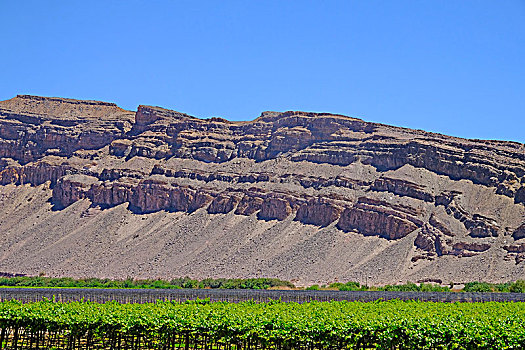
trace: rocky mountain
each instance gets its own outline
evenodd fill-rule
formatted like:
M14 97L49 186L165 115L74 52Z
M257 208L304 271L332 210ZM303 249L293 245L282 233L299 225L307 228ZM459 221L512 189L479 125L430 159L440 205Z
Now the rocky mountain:
M57 276L128 278L213 277L277 277L303 284L353 280L376 284L431 280L458 283L475 280L498 281L525 278L525 145L513 142L463 139L427 132L367 122L360 119L326 113L288 112L264 112L252 122L233 122L220 118L201 119L159 107L139 106L136 112L126 111L112 103L21 95L0 104L0 271Z

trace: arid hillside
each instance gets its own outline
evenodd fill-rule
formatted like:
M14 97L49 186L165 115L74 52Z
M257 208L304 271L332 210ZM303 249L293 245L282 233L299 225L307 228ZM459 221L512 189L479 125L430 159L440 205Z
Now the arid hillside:
M251 122L231 122L220 118L202 119L157 107L139 106L137 112L123 110L112 103L21 95L0 104L0 271L55 276L127 278L215 277L275 277L292 281L299 285L352 280L372 284L398 283L408 281L440 280L444 283L482 280L494 282L525 278L525 145L513 142L472 140L373 123L340 115L299 112L265 112Z

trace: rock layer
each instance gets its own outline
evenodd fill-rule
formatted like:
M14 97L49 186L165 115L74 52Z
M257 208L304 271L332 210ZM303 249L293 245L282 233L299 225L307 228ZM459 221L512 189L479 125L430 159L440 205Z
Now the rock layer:
M331 232L335 240L352 237L364 247L369 244L369 253L346 252L355 265L332 269L339 272L322 272L304 256L304 269L320 279L343 278L365 264L365 270L377 268L364 262L382 259L407 268L377 279L388 283L395 279L455 278L454 265L461 261L470 264L479 257L505 265L514 256L514 265L502 268L511 270L522 262L520 249L508 244L508 239L520 242L525 236L525 145L514 142L471 140L378 124L334 114L299 112L265 112L252 122L231 122L221 118L201 119L159 107L139 106L137 112L125 111L111 103L21 95L0 103L0 185L22 188L28 185L49 188L50 213L68 212L85 201L90 209L79 220L113 212L123 204L131 215L155 215L160 212L179 213L192 222L197 216L202 229L218 218L242 217L255 223L251 230L264 232L284 243L275 251L268 248L262 259L282 268L270 270L272 277L303 278L294 273L294 263L280 261L281 256L299 257L310 245L319 246L318 259L328 259L333 249L325 246L323 232ZM318 232L300 247L286 239L297 227ZM11 246L6 242L2 271L16 260ZM254 276L255 267L234 259L228 263ZM157 260L150 269L163 269L177 276L176 272ZM8 235L13 229L7 216L0 226ZM229 252L228 240L215 242ZM240 226L231 229L250 235ZM65 225L60 232L67 234L70 226ZM17 247L24 242L22 229ZM15 198L5 197L6 203Z

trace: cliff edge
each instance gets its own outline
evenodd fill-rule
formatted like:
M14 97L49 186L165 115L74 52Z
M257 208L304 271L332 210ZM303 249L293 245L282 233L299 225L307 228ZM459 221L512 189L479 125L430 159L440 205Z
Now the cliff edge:
M139 106L136 112L126 111L112 103L21 95L0 103L0 223L0 271L35 274L43 271L51 276L144 277L279 277L299 284L351 280L379 284L432 279L458 283L474 280L503 281L525 277L525 145L513 142L465 139L369 122L340 115L302 112L265 112L251 122L231 122L221 118L201 119L159 107Z

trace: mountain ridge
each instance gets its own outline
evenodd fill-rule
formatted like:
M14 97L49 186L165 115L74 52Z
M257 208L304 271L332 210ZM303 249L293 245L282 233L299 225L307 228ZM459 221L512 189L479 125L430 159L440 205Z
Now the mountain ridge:
M38 273L42 264L48 274L82 276L127 277L125 270L143 277L277 277L301 283L365 278L377 284L431 278L447 281L485 279L493 282L523 276L525 211L525 145L512 141L472 140L370 122L335 114L292 111L263 113L253 121L233 122L220 118L201 119L164 108L140 105L136 112L126 111L112 103L21 95L0 103L0 188L0 203L8 209L0 219L0 228L5 234L0 246L4 252L0 260L0 269L20 273ZM43 212L34 225L15 228L11 218L25 215L14 203L39 188L42 203L34 209ZM104 227L109 231L102 241L109 239L105 249L90 241L77 253L70 251L79 244L70 239L83 226L86 238L100 239ZM62 228L54 229L62 239L51 243L44 229L52 227L52 217L65 219ZM161 216L166 226L145 227L135 219ZM108 217L129 222L115 227L112 222L100 226ZM215 241L215 253L209 256L202 250ZM68 252L65 262L56 258L53 251ZM206 239L187 233L188 229L202 231ZM87 267L80 252L89 260L102 264ZM213 226L225 228L222 233L213 234ZM212 257L218 258L217 266L210 266ZM136 234L145 242L132 242ZM119 250L119 243L126 243L128 248ZM346 246L352 254L338 250ZM50 244L36 245L44 239Z

